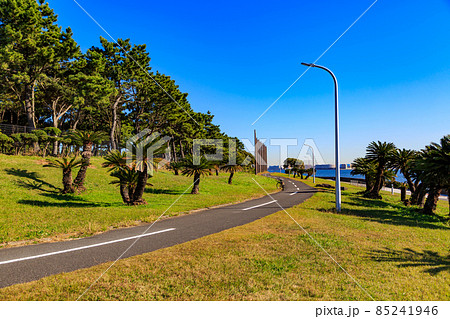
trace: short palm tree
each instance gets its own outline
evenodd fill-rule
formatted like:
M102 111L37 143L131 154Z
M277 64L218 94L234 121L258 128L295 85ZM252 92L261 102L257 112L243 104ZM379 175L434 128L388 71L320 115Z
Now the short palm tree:
M120 193L124 203L130 204L133 197L134 192L137 182L138 173L131 167L127 165L127 157L126 152L122 152L115 150L113 150L104 157L105 161L101 166L108 168L110 175L118 179L110 183L119 185Z
M112 181L111 184L119 185L120 192L122 199L125 204L133 204L132 199L133 199L135 190L138 183L139 174L133 169L127 166L119 167L110 173L111 176L117 178L117 180Z
M426 186L428 189L428 195L423 210L424 213L431 214L436 208L437 202L442 189L450 190L450 135L447 135L440 139L440 144L434 143L426 147L422 154L422 155L416 163L416 168L419 172L418 176ZM450 213L450 201L449 203L449 215Z
M379 193L383 185L383 175L386 170L391 166L393 155L396 150L394 143L380 142L381 141L376 142L372 141L369 145L366 150L366 158L376 164L376 172L374 185L371 191L367 195L368 197L373 198L381 198Z
M242 170L243 169L241 165L237 164L228 164L221 167L221 169L222 169L226 172L230 173L229 179L228 180L228 184L232 185L232 180L235 173Z
M169 170L172 170L174 173L174 175L179 175L179 171L181 170L183 166L183 162L181 161L171 161L168 166Z
M358 175L363 175L365 179L366 189L365 193L370 193L373 187L374 183L376 168L375 164L366 158L361 158L361 157L355 159L352 164L352 171L349 173L353 176Z
M412 166L413 162L417 157L417 152L413 150L402 149L398 149L393 153L392 162L392 166L397 174L399 170L402 173L406 180L409 188L412 193L415 191L415 185L412 179Z
M90 159L92 156L92 149L93 145L101 142L106 139L106 134L102 132L84 131L74 130L69 133L69 136L72 142L73 143L82 146L82 151L81 155L82 157L82 161L80 169L74 181L75 186L79 192L83 192L85 190L84 183L86 176L87 169L90 164Z
M61 192L62 194L73 193L76 191L73 185L72 178L72 169L80 166L82 162L75 157L70 159L66 157L63 158L50 160L44 167L50 167L61 168L63 172L62 182L63 184L63 189Z
M194 179L191 194L199 194L199 187L201 175L202 176L208 175L211 168L212 164L203 157L200 160L200 164L195 164L192 157L190 156L185 158L183 167L182 174L189 177L193 176Z
M138 172L138 180L130 203L134 205L145 204L147 203L143 198L145 188L148 184L148 178L153 176L153 172L158 166L159 160L155 157L165 153L168 147L164 140L158 138L159 134L149 134L151 135L146 135L134 141L127 141L127 156L132 162L131 166Z

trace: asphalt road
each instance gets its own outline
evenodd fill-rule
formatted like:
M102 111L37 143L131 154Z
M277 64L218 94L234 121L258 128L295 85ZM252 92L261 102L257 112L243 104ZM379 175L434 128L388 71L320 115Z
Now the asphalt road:
M302 202L313 195L315 189L300 182L285 179L285 190L275 194L233 205L216 208L158 221L149 229L150 224L114 230L86 238L68 241L33 245L13 248L0 249L0 287L4 287L19 283L33 281L51 275L89 267L114 260L142 254L189 241L234 227L246 224L281 210L279 204L284 208L289 208Z

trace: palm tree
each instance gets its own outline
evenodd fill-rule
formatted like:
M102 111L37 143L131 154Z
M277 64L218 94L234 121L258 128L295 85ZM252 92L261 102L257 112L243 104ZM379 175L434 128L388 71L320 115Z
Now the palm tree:
M128 152L131 156L132 164L132 168L138 171L138 180L131 202L133 205L146 204L147 202L143 199L143 195L148 182L148 178L153 176L153 171L157 168L159 160L154 157L165 153L165 152L168 147L166 142L162 139L158 139L159 134L149 134L151 135L146 135L134 141L128 141L127 145L129 146Z
M382 198L379 194L380 190L383 185L383 174L391 165L393 155L396 149L395 145L393 143L381 142L380 141L376 142L372 141L369 145L366 150L366 158L376 164L376 169L375 182L373 187L371 191L367 195L368 197L373 198Z
M76 192L72 182L72 169L80 166L82 162L74 157L70 159L66 157L65 158L50 160L46 165L45 163L44 167L50 167L61 168L63 172L63 176L62 180L63 186L62 194L72 193Z
M70 138L74 144L82 145L82 154L81 152L82 159L82 163L74 182L79 192L85 191L84 183L86 176L87 169L90 164L90 159L92 155L92 146L101 142L106 139L106 134L102 132L84 131L80 131L76 130L69 133Z
M450 135L447 135L440 139L440 144L434 143L426 147L418 161L417 160L416 168L419 172L418 176L427 187L428 189L428 195L423 209L423 213L430 214L435 211L438 199L442 189L450 190ZM449 203L449 216L450 214L450 201Z
M174 173L174 175L179 175L179 171L182 169L183 163L182 161L171 161L169 165L168 166L169 170L172 170Z
M370 193L373 187L374 183L376 168L375 164L366 158L356 158L352 164L353 169L352 170L350 174L353 176L358 175L363 175L365 179L366 189L365 193Z
M306 168L305 173L308 175L304 178L307 179L314 174L314 171L312 167L307 169Z
M402 149L398 149L393 153L392 162L392 166L397 174L399 170L402 173L406 180L411 193L414 193L416 187L412 179L412 166L414 161L417 157L417 152L413 150Z
M202 176L208 175L212 164L203 157L201 159L199 164L195 165L193 161L193 158L189 156L185 158L184 162L184 166L182 172L182 174L189 177L193 176L194 178L193 187L191 193L192 194L198 194L199 192L199 187L201 175Z
M228 184L232 185L232 180L235 173L242 170L243 169L241 165L237 164L228 164L223 166L222 165L222 169L226 172L230 173L229 179L228 180Z
M119 167L111 172L110 175L118 179L111 182L111 184L115 184L119 185L120 192L122 199L125 204L133 204L132 199L133 199L135 190L138 183L139 174L133 169L127 166Z
M113 150L104 157L105 161L101 166L108 168L108 172L111 172L110 175L119 179L110 183L119 185L120 193L124 203L130 204L133 197L134 190L136 186L137 182L138 173L131 167L127 165L127 157L126 152L122 152L115 150Z

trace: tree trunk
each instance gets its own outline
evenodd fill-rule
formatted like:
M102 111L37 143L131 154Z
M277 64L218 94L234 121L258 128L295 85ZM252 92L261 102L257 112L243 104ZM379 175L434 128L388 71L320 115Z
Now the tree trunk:
M72 182L72 172L71 168L67 169L64 169L63 172L63 180L62 178L63 185L63 189L62 194L73 193L74 193L74 188Z
M112 106L112 123L110 131L110 136L111 150L117 150L116 136L117 118L117 108L121 98L121 95L119 94L116 99Z
M120 192L122 199L125 204L129 204L130 202L129 190L127 186L122 184L120 186Z
M447 199L449 206L449 218L450 216L450 188L447 188Z
M199 192L200 175L201 174L195 173L194 176L194 182L193 187L191 193L192 194L198 194Z
M219 176L219 169L215 168L215 172L216 176Z
M403 186L400 188L401 192L401 201L405 203L406 201L406 186Z
M381 197L379 194L379 192L382 186L382 182L383 172L380 163L378 163L377 172L375 180L375 183L369 195L372 198L380 199Z
M231 172L228 180L228 184L232 184L232 180L234 175L234 172Z
M76 186L78 191L81 192L85 191L84 183L86 176L87 169L90 164L90 159L92 155L92 142L88 142L90 143L85 143L83 146L82 159L82 163L79 171L78 172L76 177L74 183Z
M138 177L138 181L135 190L133 194L132 204L134 205L147 204L147 202L142 198L147 184L148 176L147 166L145 164L144 167L143 171L140 171Z
M425 214L433 214L436 209L437 203L438 202L441 191L441 189L437 189L433 188L434 189L430 189L424 206L422 212Z
M172 148L172 156L174 161L177 162L176 150L174 138L172 135L172 144L171 142Z
M372 188L372 186L370 184L370 177L367 175L365 175L365 179L366 189L365 193L367 193L367 194L371 192Z
M180 143L180 147L181 155L184 160L185 156L182 143L180 138L180 142L178 143Z
M415 190L415 186L411 179L411 177L407 174L403 174L405 178L407 181L408 186L411 193L412 194Z
M417 205L418 203L419 194L420 194L423 188L423 183L419 183L417 187L416 186L414 192L411 193L410 201L411 205Z

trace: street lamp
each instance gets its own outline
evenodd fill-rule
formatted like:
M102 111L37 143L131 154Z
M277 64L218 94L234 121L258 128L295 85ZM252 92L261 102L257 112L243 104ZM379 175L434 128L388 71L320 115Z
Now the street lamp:
M328 72L332 77L334 82L335 92L335 155L336 177L336 189L335 187L336 195L336 211L339 212L341 211L341 198L340 175L340 160L339 137L339 123L338 100L338 83L336 78L334 74L328 68L318 65L306 63L300 63L303 65L310 67L314 67L322 69Z
M307 144L303 144L311 148L312 152L312 156L313 170L313 182L315 185L315 164L314 149L313 147Z

